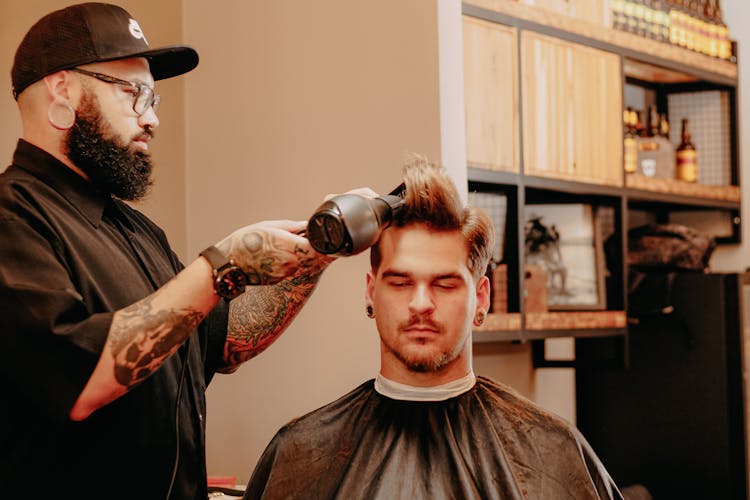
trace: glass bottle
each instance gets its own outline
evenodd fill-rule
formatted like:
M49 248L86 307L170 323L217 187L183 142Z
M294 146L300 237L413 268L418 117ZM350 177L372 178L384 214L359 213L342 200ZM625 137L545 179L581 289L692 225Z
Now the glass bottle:
M626 30L627 24L624 9L625 0L611 0L610 3L612 26L614 29L621 30Z
M627 174L631 174L636 172L638 167L637 158L638 149L637 148L637 142L635 133L634 116L634 111L629 107L623 112L624 130L624 169Z
M651 116L653 140L658 144L655 155L656 163L656 171L655 176L661 178L674 179L675 175L675 152L674 147L669 140L669 125L667 120L665 114L659 114L655 106L650 109Z
M714 8L716 23L718 50L718 57L722 59L729 60L732 58L732 44L730 40L728 27L726 25L723 20L723 14L721 9L720 0L715 0Z
M695 147L691 141L691 135L689 131L687 118L682 118L681 142L676 150L676 161L675 176L677 179L689 182L697 182L697 171L698 167L697 158L697 152Z
M700 29L699 24L700 22L696 14L696 0L686 0L687 20L687 49L694 51L699 51L700 45Z
M669 7L666 0L654 0L654 6L656 29L657 30L656 39L662 42L669 42L670 38Z
M686 15L685 8L683 4L683 0L672 0L670 11L670 43L683 47L687 47L686 24Z
M645 11L646 9L644 4L646 0L630 0L633 5L633 21L634 33L640 36L646 36L646 26Z
M670 132L670 126L666 114L663 113L658 116L659 122L659 130L660 156L659 165L657 169L657 175L664 178L675 179L675 148L671 141L669 136Z
M641 30L641 35L655 40L656 29L655 31L655 21L656 19L654 6L655 2L654 0L642 0L643 6L642 26Z
M707 25L707 36L708 44L706 53L712 57L718 57L719 53L718 44L718 26L715 9L715 0L709 0L705 2L704 9L704 15Z
M674 164L674 149L668 139L662 136L660 116L657 111L656 107L651 105L646 116L646 127L642 136L638 138L638 171L647 177L674 178L675 173Z
M636 5L634 0L624 0L624 5L623 10L624 12L625 30L632 33L637 33L638 22L635 13L635 9Z
M669 122L665 113L661 113L659 119L659 134L665 139L669 140L670 126Z
M710 26L711 22L706 12L708 3L708 0L695 0L694 5L695 11L694 16L696 20L697 37L696 40L696 51L708 55L710 51Z

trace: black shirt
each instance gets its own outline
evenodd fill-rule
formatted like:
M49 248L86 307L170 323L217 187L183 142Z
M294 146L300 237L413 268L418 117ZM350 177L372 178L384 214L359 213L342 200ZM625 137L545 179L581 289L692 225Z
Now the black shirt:
M49 154L20 139L11 165L0 177L0 382L6 391L0 414L0 489L4 495L21 491L28 493L45 487L52 498L165 498L171 477L177 448L176 431L179 426L179 467L172 498L206 498L205 437L205 389L220 361L226 336L228 308L222 301L190 337L186 344L149 378L122 397L80 422L71 422L67 415L94 369L106 339L114 312L153 293L183 268L161 229L141 213L95 189L91 184ZM180 384L178 425L175 410Z

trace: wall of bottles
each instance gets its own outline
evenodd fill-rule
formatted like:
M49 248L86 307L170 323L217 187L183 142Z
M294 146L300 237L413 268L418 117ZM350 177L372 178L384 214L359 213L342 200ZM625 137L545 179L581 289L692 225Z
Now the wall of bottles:
M672 44L710 56L726 60L736 60L735 46L730 38L728 29L723 20L720 0L610 0L612 27L621 30L659 41Z

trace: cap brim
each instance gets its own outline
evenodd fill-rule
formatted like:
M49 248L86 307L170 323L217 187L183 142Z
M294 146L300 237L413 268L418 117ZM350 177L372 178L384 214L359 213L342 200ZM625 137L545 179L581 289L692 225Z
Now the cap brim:
M161 80L177 76L188 72L195 68L199 62L199 57L197 52L192 47L184 45L174 45L146 51L130 55L127 57L144 57L149 61L150 69L154 80Z

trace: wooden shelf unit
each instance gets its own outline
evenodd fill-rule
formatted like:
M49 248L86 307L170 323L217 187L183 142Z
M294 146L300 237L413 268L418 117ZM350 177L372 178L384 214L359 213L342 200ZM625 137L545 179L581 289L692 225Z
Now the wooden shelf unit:
M720 242L739 242L741 197L739 182L736 87L738 75L737 64L609 28L589 21L571 18L509 0L472 0L463 4L463 15L475 28L474 38L492 36L494 28L502 35L501 60L508 63L504 73L493 66L491 82L480 83L483 92L500 85L503 96L513 95L514 102L492 103L494 115L475 122L485 108L472 92L481 73L482 59L471 59L472 76L465 81L466 98L472 108L467 113L467 135L490 123L493 131L517 127L521 134L507 134L505 146L497 136L479 155L467 136L467 173L471 190L508 194L505 232L504 262L508 267L510 313L491 314L484 326L475 329L474 342L534 342L535 362L544 338L573 337L583 341L601 337L619 339L617 348L626 362L627 322L627 265L625 261L630 211L653 211L663 223L669 211L692 210L717 211L728 214L734 229L731 237L716 239ZM625 175L622 168L622 115L625 85L632 82L660 93L660 105L667 101L663 93L718 89L730 93L731 185L716 186L661 179L634 174ZM590 203L614 209L616 268L608 269L607 287L607 310L534 313L524 311L524 212L527 202L545 202L548 195L552 203ZM561 123L581 130L588 122L597 125L590 130L596 139L593 145L574 130L555 138ZM559 103L584 102L586 97L608 100L606 105L580 105L578 109L554 108ZM596 149L592 165L580 171L577 154L591 147ZM511 164L500 165L492 159L503 148L513 152ZM545 167L530 147L551 149L546 156L549 168ZM545 61L532 72L527 69L536 57ZM496 50L484 48L484 56L498 60ZM555 65L554 57L564 57L568 69ZM586 72L589 78L567 70L571 67ZM616 92L605 95L603 87L614 86ZM540 91L547 84L554 98ZM583 89L572 88L585 78ZM534 107L552 105L552 113L547 110ZM596 166L609 165L597 173ZM547 127L545 120L558 121ZM600 139L603 129L608 138ZM603 109L607 116L595 114ZM532 88L527 80L534 79Z

